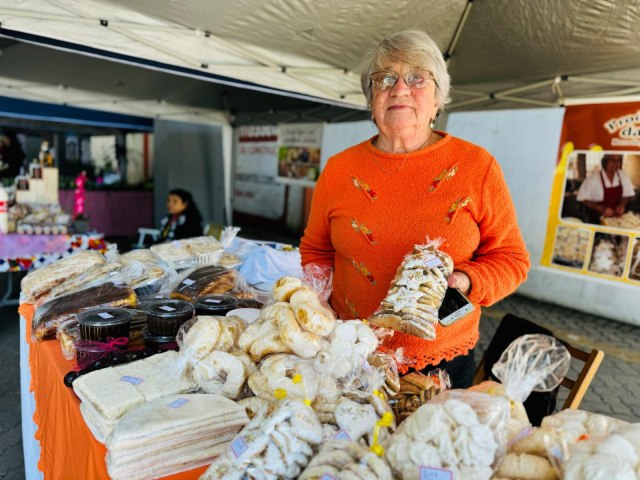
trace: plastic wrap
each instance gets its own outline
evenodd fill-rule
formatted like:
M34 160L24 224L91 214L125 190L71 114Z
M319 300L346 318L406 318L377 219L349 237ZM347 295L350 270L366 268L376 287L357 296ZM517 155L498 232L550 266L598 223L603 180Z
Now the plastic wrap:
M255 365L248 355L236 347L237 340L246 326L239 317L199 316L187 322L181 327L176 339L180 348L181 359L177 367L185 372L206 393L217 394L232 399L239 398L248 377L256 369Z
M420 407L416 412L405 420L385 445L385 455L395 475L401 479L418 478L438 471L452 479L467 479L490 480L494 466L498 464L506 446L505 427L509 414L509 403L507 399L477 392L462 390L448 390Z
M163 260L167 265L176 270L180 270L194 267L198 265L208 265L215 264L220 258L222 254L222 246L219 241L212 237L206 236L179 240L152 246L150 250Z
M308 264L302 267L303 273L303 277L304 283L310 286L324 302L328 302L333 286L333 268L326 265L312 264Z
M39 341L54 337L57 329L61 323L74 317L82 311L98 306L123 307L135 307L137 303L136 295L130 287L123 283L115 283L111 280L66 295L47 302L35 311L32 323L33 329L33 338Z
M347 440L332 440L323 444L320 450L300 476L298 480L329 480L333 478L344 478L343 476L354 479L361 479L392 480L392 475L390 467L384 459L379 457L369 449L355 442Z
M231 291L236 285L239 274L235 271L212 265L201 267L195 267L181 274L174 285L170 297L189 301L193 301L198 297L210 294L222 294Z
M268 409L256 415L232 442L229 450L216 459L200 480L255 478L269 480L298 478L313 456L313 447L322 441L322 429L317 417L311 408L298 401L285 400L279 403L275 409Z
M570 368L571 356L567 349L556 339L547 335L537 334L530 334L520 337L510 344L492 368L492 372L501 382L505 387L507 396L519 402L524 402L532 391L550 391L556 388L567 374Z
M453 261L450 256L439 249L442 240L428 241L424 245L414 245L413 250L405 256L392 281L388 293L373 316L369 319L372 324L384 328L388 328L429 340L434 340L436 335L436 326L438 322L438 311L443 300L447 287L447 277L453 272Z
M234 240L241 229L240 227L226 226L222 229L220 236L220 243L224 249L230 248Z
M27 297L26 302L32 302L38 297L48 292L56 286L80 274L97 265L104 264L106 261L103 255L94 251L82 251L46 266L34 270L24 277L21 283L21 287L22 293Z
M163 284L174 279L177 275L176 271L170 267L149 249L141 249L132 251L121 255L118 260L123 265L122 274L124 281L128 284L135 290L137 295L146 296L155 294L159 291Z
M320 386L318 374L313 367L313 362L290 354L276 354L265 358L260 364L257 371L251 374L247 383L254 395L267 400L276 399L280 400L285 398L302 401L309 406L315 400Z
M56 337L60 342L63 355L67 360L73 360L76 356L76 352L75 343L80 337L79 325L78 320L74 318L61 323L58 327L56 333Z

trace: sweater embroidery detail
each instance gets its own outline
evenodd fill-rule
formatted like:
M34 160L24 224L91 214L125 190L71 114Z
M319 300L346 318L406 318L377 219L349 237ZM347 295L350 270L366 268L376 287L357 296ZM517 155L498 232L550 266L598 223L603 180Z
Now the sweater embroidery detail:
M356 218L352 218L351 225L353 229L357 232L361 233L368 242L372 245L378 244L374 236L372 231L367 227L363 224L358 222Z
M363 275L372 286L376 286L377 284L376 280L372 273L367 269L363 262L358 262L355 258L351 257L350 259L353 266L361 275Z
M372 201L378 199L376 192L366 183L354 176L352 180L355 187L360 190Z
M451 205L445 217L445 221L451 224L454 220L460 210L466 207L471 201L471 197L466 197L457 200Z
M355 305L349 298L348 294L345 298L345 303L347 306L351 315L351 319L356 319L360 318Z
M432 183L429 188L429 192L435 192L443 182L450 180L455 176L458 170L458 166L457 164L449 169L445 169L436 177Z

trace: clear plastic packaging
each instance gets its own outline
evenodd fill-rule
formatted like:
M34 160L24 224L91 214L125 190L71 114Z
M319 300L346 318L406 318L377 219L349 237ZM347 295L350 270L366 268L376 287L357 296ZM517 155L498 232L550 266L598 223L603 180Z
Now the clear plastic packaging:
M333 268L327 265L313 264L308 264L302 267L303 273L303 279L304 283L310 286L318 295L321 300L327 303L331 294L333 286Z
M180 270L194 267L198 265L211 265L216 263L220 258L222 254L222 246L218 240L210 236L203 236L179 240L152 246L151 251L161 258L163 261L175 270Z
M399 392L388 401L392 407L396 420L399 424L412 414L420 407L427 402L433 399L437 395L451 388L451 382L448 374L442 369L436 369L431 371L426 375L419 372L412 372L399 378Z
M438 311L443 300L447 287L447 279L453 270L453 261L450 256L439 249L442 240L427 241L426 245L414 245L413 250L405 256L391 284L387 295L369 321L379 327L388 328L429 340L434 340L436 335L436 326L438 322Z
M74 317L83 311L95 307L135 307L137 303L136 295L130 287L123 283L116 283L108 281L57 298L43 304L40 308L36 309L32 323L33 327L33 338L40 341L54 337L58 326L63 322Z
M220 237L220 243L224 249L230 248L234 240L241 229L240 227L229 226L225 226L222 230Z
M211 294L223 294L232 290L235 286L239 275L236 271L227 269L213 265L209 265L202 267L196 267L181 274L171 292L171 297L188 301L193 301L198 297Z
M71 319L60 324L57 329L56 336L60 342L63 355L67 360L73 360L76 356L76 350L75 343L80 337L79 323L77 319Z
M134 250L121 255L117 260L123 264L122 273L125 281L135 290L137 295L142 296L149 296L157 293L165 282L169 281L177 276L176 271L171 268L149 249L143 249L139 250Z
M32 302L38 297L48 292L53 288L69 279L78 275L97 265L104 264L106 261L103 255L94 251L82 251L58 261L50 265L36 269L29 273L21 282L21 287L22 293L27 297L26 302Z

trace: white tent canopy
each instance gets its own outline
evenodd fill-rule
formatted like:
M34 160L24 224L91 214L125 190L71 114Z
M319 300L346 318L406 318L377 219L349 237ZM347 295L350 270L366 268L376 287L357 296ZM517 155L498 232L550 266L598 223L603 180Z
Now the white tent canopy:
M359 63L365 51L383 36L407 28L422 28L433 36L450 62L454 97L452 108L498 108L517 104L554 106L576 97L631 95L640 92L640 3L632 1L598 0L535 1L519 0L382 1L242 0L230 1L184 0L167 1L149 0L0 0L0 34L94 55L104 55L121 62L140 63L148 67L213 81L231 83L249 88L364 108L364 101L359 86Z

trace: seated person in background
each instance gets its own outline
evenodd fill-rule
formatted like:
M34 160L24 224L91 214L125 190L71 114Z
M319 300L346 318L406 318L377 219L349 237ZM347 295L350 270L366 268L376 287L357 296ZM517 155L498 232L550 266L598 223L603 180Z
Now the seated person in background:
M582 184L578 192L577 201L589 208L589 223L600 223L599 217L618 217L625 213L628 201L635 195L634 186L628 175L621 170L622 154L605 154L601 160L602 169L589 175Z
M160 227L160 241L174 240L200 236L202 235L202 217L190 193L182 189L174 189L169 192L167 203L167 209L169 213L161 220Z

